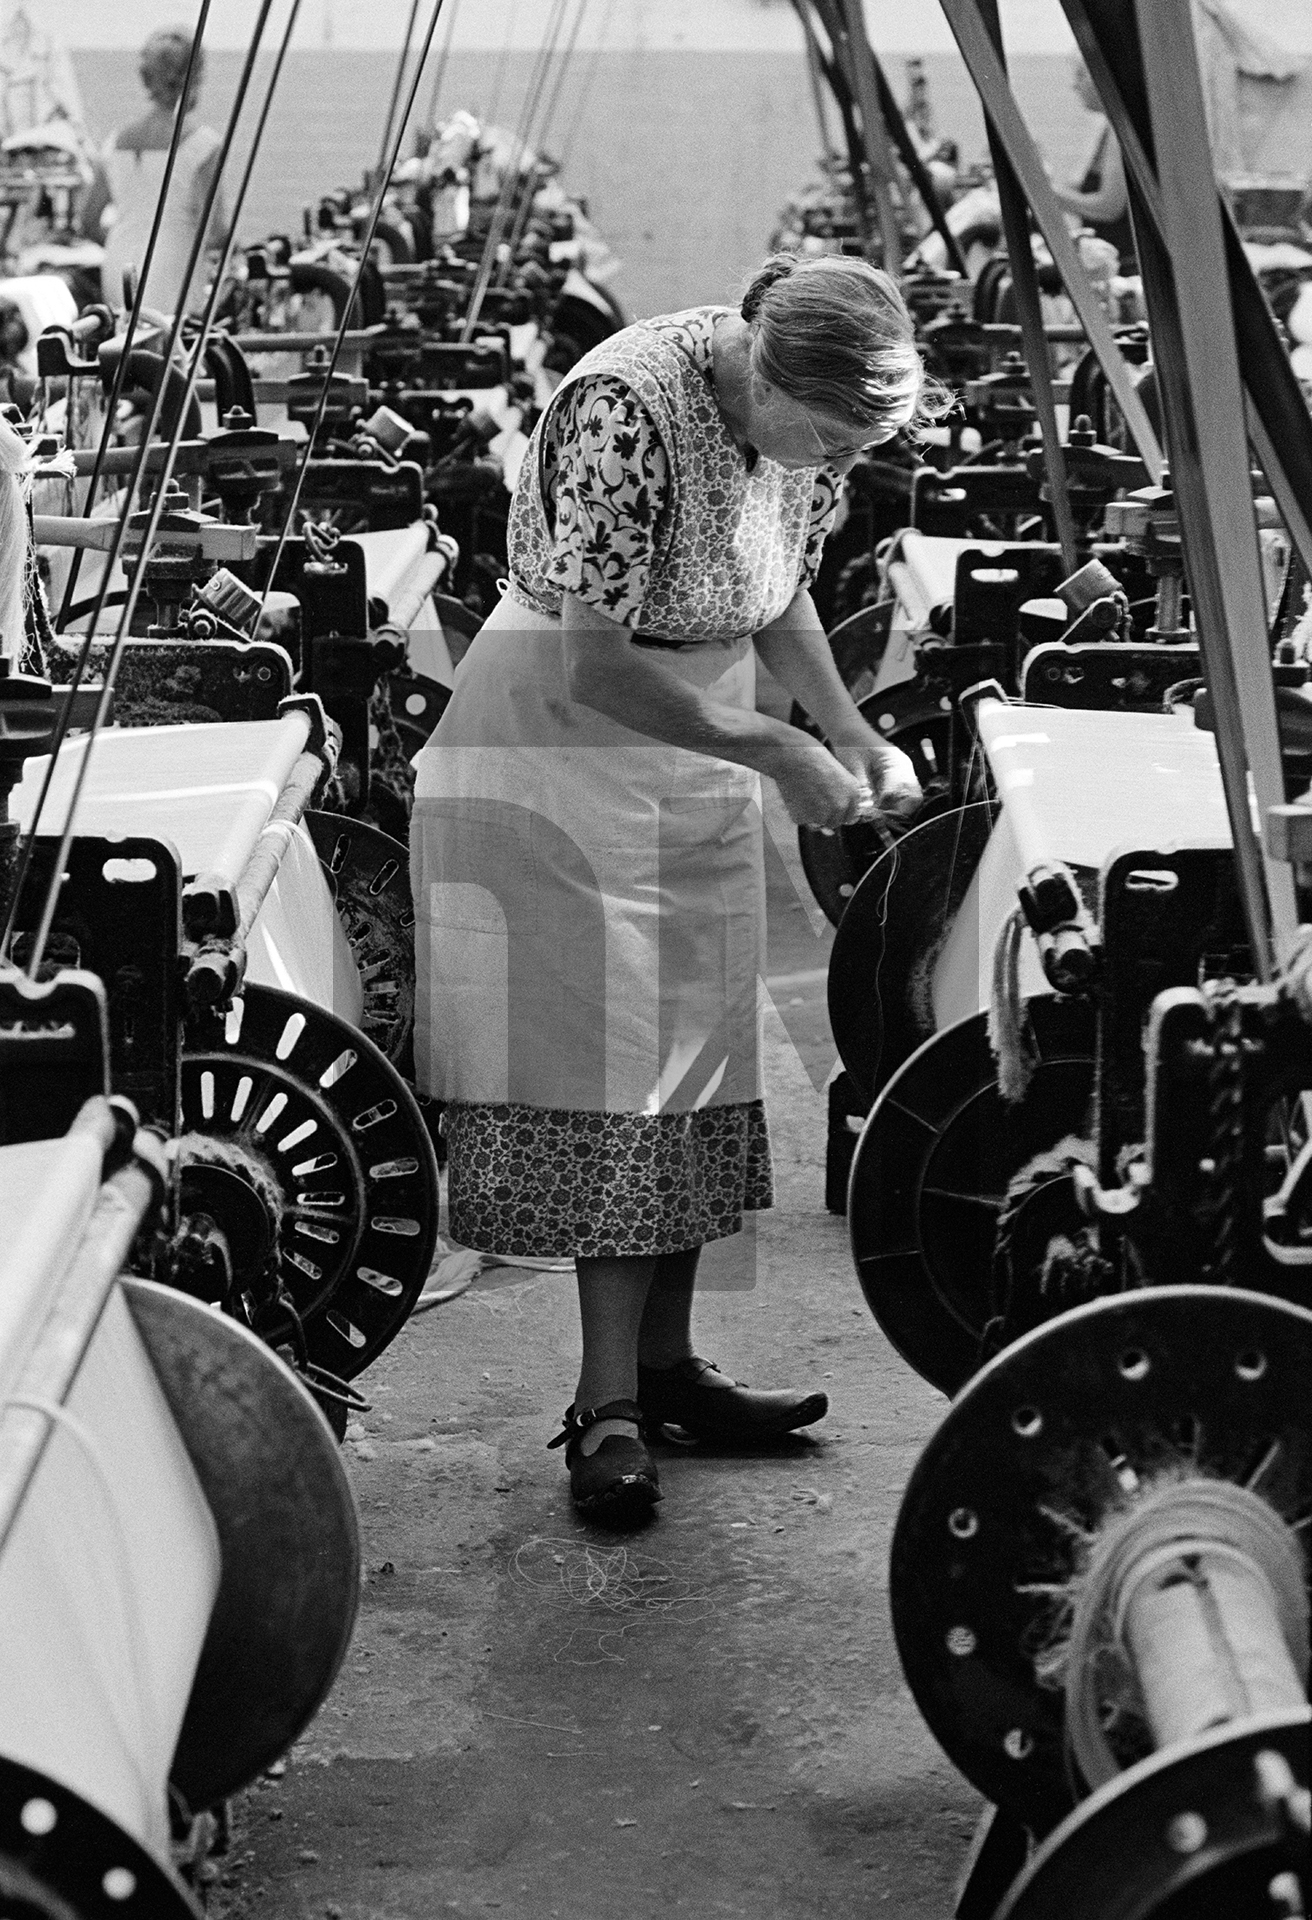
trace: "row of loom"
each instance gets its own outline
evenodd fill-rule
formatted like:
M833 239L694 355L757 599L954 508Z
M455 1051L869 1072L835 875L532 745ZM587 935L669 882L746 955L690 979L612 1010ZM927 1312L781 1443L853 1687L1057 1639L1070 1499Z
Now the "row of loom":
M307 210L304 233L226 248L199 315L170 320L70 272L7 282L7 419L0 427L0 918L0 1573L10 1654L0 1686L0 1897L25 1914L180 1916L198 1911L198 1872L229 1795L278 1759L314 1716L346 1654L360 1587L358 1522L336 1449L364 1371L404 1326L430 1271L438 1228L438 1116L411 1087L414 963L406 845L413 756L441 716L457 662L497 592L509 498L532 424L567 367L625 318L607 290L605 244L528 143L455 114L411 163L399 158L414 86L374 177ZM61 158L30 141L4 164L35 176Z
M1010 90L996 8L969 0L943 6L984 108L995 178L991 232L942 217L943 168L922 180L853 8L805 6L813 64L837 100L849 152L790 217L807 250L853 250L898 266L928 364L963 397L939 444L881 454L852 477L867 520L849 539L830 635L835 661L868 723L913 756L927 799L911 829L800 830L802 865L835 932L827 992L842 1070L830 1086L827 1204L848 1216L855 1267L870 1311L905 1362L954 1401L905 1489L892 1549L889 1598L906 1678L932 1732L990 1804L959 1889L959 1920L1125 1920L1308 1912L1308 1742L1309 1294L1307 954L1312 424L1301 380L1304 235L1251 229L1305 207L1307 191L1217 197L1187 6L1064 0L1066 14L1125 156L1140 275L1098 283L1094 250L1066 233ZM946 268L911 250L931 225L958 257Z

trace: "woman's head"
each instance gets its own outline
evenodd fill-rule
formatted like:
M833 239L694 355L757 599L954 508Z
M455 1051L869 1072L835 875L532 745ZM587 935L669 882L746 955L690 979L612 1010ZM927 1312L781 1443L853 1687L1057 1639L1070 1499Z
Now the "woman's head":
M167 110L175 108L183 92L192 45L192 34L182 26L160 30L152 34L143 47L139 59L139 73L146 91L157 105ZM198 48L192 73L187 105L194 105L203 78L204 53Z
M826 255L806 258L782 254L767 260L748 286L740 311L750 334L749 357L754 407L777 419L782 430L794 421L799 432L810 426L811 464L822 454L839 464L851 460L864 446L928 424L952 403L938 383L927 383L908 310L890 276L855 257Z

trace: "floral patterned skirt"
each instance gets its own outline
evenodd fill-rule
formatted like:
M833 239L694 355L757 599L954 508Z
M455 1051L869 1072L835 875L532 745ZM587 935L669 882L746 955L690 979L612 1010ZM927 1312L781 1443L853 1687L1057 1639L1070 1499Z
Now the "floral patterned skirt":
M740 1231L743 1212L770 1207L773 1201L770 1149L763 1103L759 1100L686 1111L648 1114L543 1109L520 1104L454 1103L445 1110L450 1228L457 1242L488 1252L523 1257L645 1257L681 1251Z

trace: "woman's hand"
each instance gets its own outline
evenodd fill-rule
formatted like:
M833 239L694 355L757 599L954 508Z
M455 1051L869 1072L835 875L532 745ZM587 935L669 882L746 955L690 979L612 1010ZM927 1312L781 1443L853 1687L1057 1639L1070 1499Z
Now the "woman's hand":
M883 738L863 721L859 721L830 741L832 753L847 770L873 791L880 818L907 820L920 808L924 797L912 762L908 756Z
M813 736L793 727L769 771L776 782L791 818L798 824L834 828L857 821L868 784L865 773L855 774Z

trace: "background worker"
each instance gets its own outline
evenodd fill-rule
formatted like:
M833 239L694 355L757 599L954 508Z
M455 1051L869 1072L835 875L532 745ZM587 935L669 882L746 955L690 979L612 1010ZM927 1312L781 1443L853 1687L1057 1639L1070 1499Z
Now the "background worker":
M104 238L103 297L113 306L125 305L123 274L129 268L141 275L193 42L190 32L181 26L153 32L141 50L139 73L152 105L139 120L109 135L82 210L83 230L92 239ZM203 259L183 295L187 267L222 144L214 130L193 118L204 73L204 55L198 52L184 114L183 131L143 302L157 311L174 314L181 300L192 311L203 302L207 278ZM208 237L211 248L219 247L225 220L221 188L214 201Z

